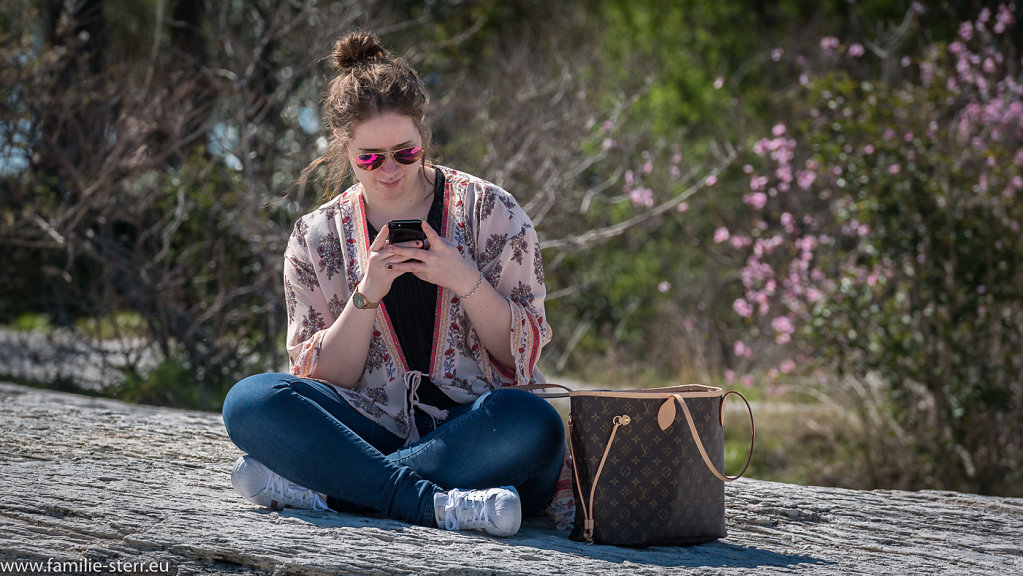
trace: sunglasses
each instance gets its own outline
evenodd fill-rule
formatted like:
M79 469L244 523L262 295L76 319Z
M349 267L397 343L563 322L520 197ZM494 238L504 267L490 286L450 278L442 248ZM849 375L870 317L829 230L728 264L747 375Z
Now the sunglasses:
M355 160L355 165L362 170L371 171L375 170L381 167L389 154L396 162L403 165L410 165L419 161L423 155L423 149L419 146L412 146L410 147L388 152L382 152L364 153L356 155Z

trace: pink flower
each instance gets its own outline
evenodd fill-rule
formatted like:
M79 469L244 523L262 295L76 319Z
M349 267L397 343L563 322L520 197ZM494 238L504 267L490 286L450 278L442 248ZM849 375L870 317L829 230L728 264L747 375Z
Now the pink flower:
M875 150L874 146L870 144L868 144L864 146L863 150L864 154L869 156L870 155L874 154Z
M609 138L605 138L602 143L602 149L606 151L607 150L609 150L614 147L615 143L614 139Z
M705 185L709 187L715 186L717 184L718 180L717 176L712 174L707 177L705 181Z
M837 49L839 45L839 41L837 38L828 36L821 39L820 44L821 49L826 55L830 55Z
M805 190L809 189L813 184L815 182L816 176L815 172L809 171L798 171L796 179L800 189Z
M792 173L792 167L789 165L783 165L776 168L775 175L781 183L787 184L792 182L793 178Z
M751 244L751 240L749 238L741 236L732 236L730 244L734 249L739 250L749 246Z
M717 90L719 90L723 87L724 83L724 78L720 76L718 76L714 81L713 83L713 87Z
M771 60L775 62L780 61L782 57L784 52L782 48L776 48L771 51Z
M650 174L653 170L653 163L650 161L646 161L642 169L643 174Z
M967 21L962 23L959 28L958 33L960 38L965 41L969 41L972 39L974 30L972 23Z
M714 234L714 242L718 244L722 243L728 240L730 236L728 229L724 227L719 227Z
M649 188L639 188L629 193L629 197L634 205L639 206L652 207L654 203L653 191Z
M767 176L753 176L750 181L750 189L753 191L760 191L765 189L768 182L769 181Z
M688 203L684 202L682 202L677 206L676 210L680 213L684 213L688 211L689 207Z
M767 202L767 195L761 192L754 192L756 193L748 194L743 196L743 202L747 204L752 210L758 211L763 209Z
M782 373L787 374L793 372L796 368L796 363L791 359L786 359L780 364L779 368Z
M746 299L738 298L733 303L733 309L740 317L747 318L751 317L753 313L753 308ZM741 343L737 343L737 345Z
M906 68L910 66L912 62L911 58L908 56L903 56L901 60L900 61L901 67Z
M893 163L895 164L890 165L888 169L889 174L894 175L900 174L901 168L900 164L896 163Z
M666 293L670 290L671 286L670 282L664 281L663 281L658 284L658 291L662 293Z
M735 342L734 347L734 352L736 356L748 358L752 357L752 352L741 340Z
M997 20L993 28L994 32L997 34L1002 34L1007 28L1007 27L1015 22L1011 8L1005 5L1001 5L999 8L999 12L997 16Z
M733 370L729 369L724 372L724 375L727 383L731 383L735 380L736 374Z
M794 327L788 317L782 316L772 319L772 328L777 332L786 334L790 334L794 332Z
M609 120L605 120L602 125L602 129L605 131L610 131L614 129L614 123Z
M850 46L848 50L849 57L857 58L863 56L865 52L864 48L861 44L857 43Z
M923 14L925 10L923 5L918 1L914 1L911 5L911 9L914 13L918 15Z
M777 138L780 137L786 133L786 126L780 123L773 126L772 131L772 135Z

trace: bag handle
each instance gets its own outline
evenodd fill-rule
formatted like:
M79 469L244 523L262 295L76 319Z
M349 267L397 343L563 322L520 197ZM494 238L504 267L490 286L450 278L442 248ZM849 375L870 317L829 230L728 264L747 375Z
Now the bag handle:
M750 447L746 463L742 471L737 476L727 476L717 469L709 457L705 447L695 425L695 423L684 397L680 394L673 394L660 409L658 415L658 421L662 430L666 430L674 419L674 405L676 401L681 406L692 437L704 462L710 471L719 479L725 482L733 481L742 477L747 471L752 459L755 437L755 425L751 407L747 399L740 393L733 390L722 395L719 407L719 422L723 427L724 402L729 395L734 394L738 396L744 401L750 417L751 429Z
M620 426L628 426L631 422L631 417L626 414L613 417L613 426L606 446L596 471L591 487L588 504L583 494L574 452L574 441L573 423L570 414L569 421L569 431L570 439L569 444L575 480L584 515L584 528L583 535L587 544L593 544L594 522L593 508L595 497L595 492L598 481L617 432Z

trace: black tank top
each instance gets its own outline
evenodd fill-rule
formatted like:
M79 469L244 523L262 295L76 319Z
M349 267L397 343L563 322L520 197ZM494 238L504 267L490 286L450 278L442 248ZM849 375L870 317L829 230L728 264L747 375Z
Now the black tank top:
M405 273L394 280L390 290L383 300L409 369L424 373L418 392L420 403L447 409L457 404L442 392L429 378L431 354L433 346L438 287L421 279L410 273ZM444 193L444 176L440 170L435 170L436 178L433 203L430 208L427 221L434 230L441 230ZM375 238L378 232L370 223L369 228L371 238Z

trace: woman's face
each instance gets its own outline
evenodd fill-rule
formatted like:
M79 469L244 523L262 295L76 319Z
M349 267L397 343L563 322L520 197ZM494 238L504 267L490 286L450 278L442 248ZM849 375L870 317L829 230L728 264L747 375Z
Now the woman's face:
M422 138L412 118L401 114L388 112L374 117L355 125L348 149L349 160L354 173L361 183L370 202L395 205L413 201L422 195L421 162L403 164L395 160L393 152L415 146L423 146ZM383 162L377 169L362 169L357 161L359 154L385 153Z

